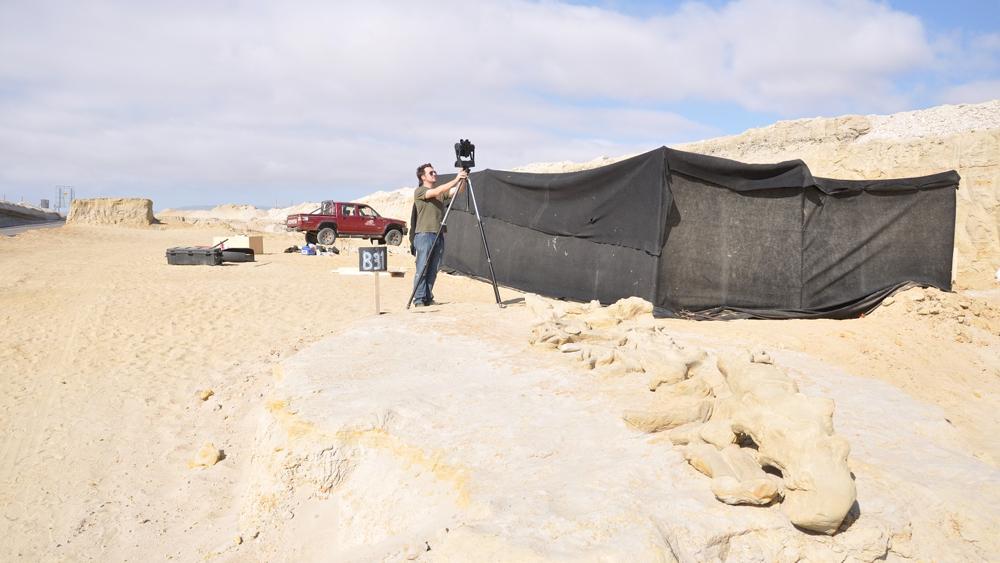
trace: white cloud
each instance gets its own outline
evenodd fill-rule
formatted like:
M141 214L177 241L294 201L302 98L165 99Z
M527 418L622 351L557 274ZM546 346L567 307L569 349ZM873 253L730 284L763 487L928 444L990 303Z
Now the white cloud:
M950 87L944 90L941 94L940 98L943 103L956 104L964 104L979 103L997 99L1000 99L1000 79L996 80L987 80L975 81Z
M605 9L519 0L484 0L480 2L161 2L4 2L0 12L0 186L51 185L71 183L105 191L145 190L169 199L169 185L245 190L213 199L250 199L278 188L352 189L351 195L410 182L410 164L445 157L457 136L472 138L479 146L481 163L498 168L551 159L589 159L600 154L621 154L722 132L671 112L674 102L712 101L790 116L860 110L904 109L906 99L892 89L894 76L930 65L934 55L918 19L870 0L738 0L716 8L689 2L672 15L641 19Z

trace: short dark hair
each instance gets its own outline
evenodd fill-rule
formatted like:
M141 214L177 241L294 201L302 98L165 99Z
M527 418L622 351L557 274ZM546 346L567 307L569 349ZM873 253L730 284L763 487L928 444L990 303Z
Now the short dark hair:
M417 167L416 174L418 181L418 186L422 184L422 177L424 170L429 167L433 167L433 165L429 163L425 163Z

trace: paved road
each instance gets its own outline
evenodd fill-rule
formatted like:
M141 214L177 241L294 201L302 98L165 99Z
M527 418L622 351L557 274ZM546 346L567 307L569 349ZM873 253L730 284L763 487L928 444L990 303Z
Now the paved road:
M0 228L0 235L15 236L20 233L29 230L43 228L49 228L60 227L65 224L65 220L55 221L23 225L11 227Z

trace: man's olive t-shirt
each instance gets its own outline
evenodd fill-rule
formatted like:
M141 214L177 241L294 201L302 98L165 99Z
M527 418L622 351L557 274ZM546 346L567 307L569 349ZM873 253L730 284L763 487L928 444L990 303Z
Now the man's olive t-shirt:
M425 186L418 186L414 192L414 202L417 217L413 230L414 233L428 232L436 233L440 227L446 207L450 200L447 196L443 201L436 198L432 198L425 200L424 196L429 189Z

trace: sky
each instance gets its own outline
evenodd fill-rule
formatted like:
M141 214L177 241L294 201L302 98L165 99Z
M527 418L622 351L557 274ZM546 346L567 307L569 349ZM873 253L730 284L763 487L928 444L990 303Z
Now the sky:
M179 0L0 1L0 198L37 204L42 197L54 200L58 186L72 186L77 197L148 197L156 208L242 203L270 207L326 199L348 199L416 184L415 168L426 161L445 171L454 164L453 144L461 137L476 143L477 168L505 169L530 163L633 154L662 146L738 133L783 119L908 111L943 104L976 103L1000 98L1000 0L902 1L851 0L567 1L498 0L418 2Z

